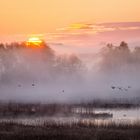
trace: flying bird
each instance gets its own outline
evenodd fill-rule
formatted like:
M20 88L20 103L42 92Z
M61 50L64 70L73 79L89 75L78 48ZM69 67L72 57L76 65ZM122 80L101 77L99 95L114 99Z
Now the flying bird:
M113 90L117 89L121 91L126 91L127 93L128 89L130 89L132 87L130 86L126 87L128 88L120 87L111 86L111 87Z
M117 87L113 86L110 88L114 89Z
M123 89L126 91L128 91L128 89Z
M33 87L36 85L33 83L32 86Z
M118 87L118 89L122 91L123 90L122 87Z
M66 91L62 90L63 93Z
M18 87L21 87L21 84L18 84Z

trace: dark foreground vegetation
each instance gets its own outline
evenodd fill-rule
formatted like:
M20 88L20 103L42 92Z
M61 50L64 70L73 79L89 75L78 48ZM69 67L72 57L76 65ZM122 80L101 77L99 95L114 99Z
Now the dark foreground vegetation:
M140 122L136 121L132 123L117 123L113 122L105 123L99 123L91 121L90 122L80 119L77 121L72 121L68 123L53 121L45 120L47 121L38 120L41 122L32 123L24 121L17 121L18 118L22 119L30 118L32 122L36 116L47 116L51 117L56 116L61 114L63 116L77 115L74 109L79 108L79 114L78 112L79 117L84 117L87 118L88 116L92 118L95 117L111 117L111 114L99 114L91 113L89 109L96 108L130 108L139 107L138 100L135 104L131 101L127 101L123 100L123 103L121 100L117 101L116 100L110 101L101 101L97 100L92 102L87 103L81 102L83 103L71 104L59 104L25 103L11 103L13 102L5 103L0 102L0 140L57 140L140 140ZM81 113L83 108L85 113Z
M41 126L35 126L19 124L11 122L8 123L2 122L0 124L0 139L3 140L50 140L139 140L140 138L140 123L130 124L131 125L123 124L118 124L112 123L107 125L103 124L103 125L87 124L80 122L73 124L70 125L64 124L46 123L45 125L45 123Z

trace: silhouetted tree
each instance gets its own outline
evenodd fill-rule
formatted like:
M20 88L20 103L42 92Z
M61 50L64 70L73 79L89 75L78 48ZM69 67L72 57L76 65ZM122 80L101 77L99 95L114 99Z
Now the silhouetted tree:
M119 46L114 46L111 44L107 44L107 46L103 49L101 55L102 53L101 69L104 71L113 71L115 72L117 70L121 71L122 69L122 71L126 69L126 65L127 66L129 62L131 62L132 59L131 52L127 44L128 43L126 43L123 41L122 41Z
M70 56L66 55L60 55L62 56L58 56L56 62L56 67L55 67L57 72L58 72L61 77L62 75L65 76L65 75L69 77L76 75L74 76L78 75L77 76L81 75L82 71L83 73L84 67L80 59L75 55L68 55Z

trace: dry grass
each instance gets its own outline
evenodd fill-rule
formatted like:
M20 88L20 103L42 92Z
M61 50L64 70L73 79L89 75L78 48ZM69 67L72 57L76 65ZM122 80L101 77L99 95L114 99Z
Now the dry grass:
M2 122L0 124L0 139L5 140L19 140L17 139L24 140L24 139L29 140L33 139L36 140L139 140L140 138L140 124L139 122L132 124L121 124L111 123L107 125L104 124L100 125L92 124L88 124L88 125L81 122L70 124L72 125L64 124L59 124L59 125L55 123L46 123L41 126L35 126L20 124L15 123L11 122L8 123Z

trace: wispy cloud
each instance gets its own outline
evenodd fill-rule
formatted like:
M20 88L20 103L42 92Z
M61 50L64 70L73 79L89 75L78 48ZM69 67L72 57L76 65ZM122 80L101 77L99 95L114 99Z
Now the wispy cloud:
M109 31L122 30L139 30L140 28L140 22L119 22L117 23L100 23L96 24L78 23L71 24L70 26L57 29L58 31L69 32L76 31L74 32L79 31L92 31L93 33L97 32L96 33Z
M126 33L127 38L130 31L131 33L132 38L134 34L139 32L140 34L140 22L119 22L117 23L100 23L96 24L82 23L78 23L70 25L70 26L57 29L57 32L54 34L52 34L52 38L67 39L73 40L73 39L77 40L78 38L81 39L85 38L85 39L98 36L98 37L103 34L105 33L109 35L112 34L112 36L121 32L124 33ZM132 33L133 31L133 35Z
M99 23L95 24L87 23L75 23L66 27L61 28L57 29L55 33L47 34L46 37L48 41L50 42L61 43L67 47L74 50L74 51L78 49L78 51L85 50L84 48L86 48L86 51L90 51L89 52L96 48L99 48L103 46L108 43L119 43L124 40L125 41L131 44L132 46L139 45L140 41L140 22L117 22L115 23ZM60 46L58 47L56 47L56 49L60 48ZM49 37L50 40L48 40ZM64 46L63 49L64 51Z

